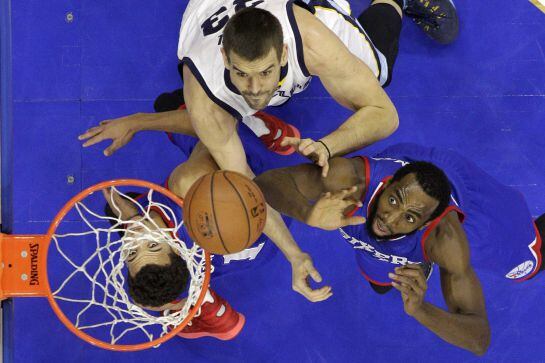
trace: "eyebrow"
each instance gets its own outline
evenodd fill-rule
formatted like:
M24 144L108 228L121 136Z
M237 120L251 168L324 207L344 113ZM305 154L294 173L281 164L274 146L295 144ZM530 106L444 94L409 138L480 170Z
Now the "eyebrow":
M261 71L259 71L259 73L268 71L269 70L274 67L274 64L272 64L268 66L265 70ZM241 70L237 67L234 64L233 67L236 71L247 74L247 72Z
M403 203L404 201L400 192L400 189L396 189L396 195L401 202ZM417 217L422 218L422 215L418 212L413 209L409 209L408 213L409 212L410 212L416 215Z

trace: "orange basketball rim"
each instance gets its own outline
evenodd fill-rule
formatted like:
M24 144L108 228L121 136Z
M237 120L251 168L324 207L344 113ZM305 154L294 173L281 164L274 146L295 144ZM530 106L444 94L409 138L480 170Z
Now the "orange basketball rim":
M112 187L133 186L146 188L165 195L182 207L183 201L167 189L156 184L136 179L117 179L96 184L82 191L68 201L55 217L45 235L14 235L0 234L0 261L2 262L0 270L0 299L19 297L47 297L52 308L57 316L68 328L73 333L82 339L94 345L105 349L119 351L136 351L156 346L173 337L186 326L197 312L205 296L206 288L201 288L196 302L182 322L167 333L153 340L135 344L113 344L93 337L76 327L73 322L68 319L59 306L52 293L48 278L48 254L53 236L62 220L74 206L88 196L102 189ZM207 287L209 283L211 270L209 252L204 252L206 269L202 286Z

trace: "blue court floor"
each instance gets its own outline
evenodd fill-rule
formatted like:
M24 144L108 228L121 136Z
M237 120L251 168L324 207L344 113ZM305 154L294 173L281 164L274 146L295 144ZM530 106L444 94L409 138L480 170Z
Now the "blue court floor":
M161 133L140 134L126 147L108 159L102 155L103 145L83 150L76 136L102 120L152 110L152 101L159 93L180 87L176 53L180 21L187 1L151 0L91 1L87 0L11 1L13 59L13 212L15 233L44 233L55 214L68 199L83 188L106 179L128 177L160 182L183 158ZM526 283L510 284L475 267L483 286L492 332L491 346L485 357L478 358L441 340L404 313L400 297L396 290L380 297L364 282L355 265L353 253L337 232L322 232L293 222L291 231L303 249L311 253L325 281L333 286L334 295L326 302L312 304L291 290L290 265L280 256L254 270L214 281L214 288L248 318L245 328L234 341L222 342L208 338L191 341L175 338L158 348L136 353L107 352L78 339L58 321L45 299L18 299L13 302L8 358L14 362L433 362L545 362L545 273ZM452 46L437 46L423 36L412 22L404 20L399 54L391 86L387 90L400 112L400 127L393 136L365 150L370 154L396 142L407 141L459 151L504 183L522 191L534 217L545 212L545 15L528 1L457 0L462 25L460 37ZM283 108L270 111L297 125L305 136L317 138L337 127L349 113L336 104L315 78L309 90L297 96ZM444 307L436 270L431 280L427 300ZM351 1L355 15L367 6L367 1Z

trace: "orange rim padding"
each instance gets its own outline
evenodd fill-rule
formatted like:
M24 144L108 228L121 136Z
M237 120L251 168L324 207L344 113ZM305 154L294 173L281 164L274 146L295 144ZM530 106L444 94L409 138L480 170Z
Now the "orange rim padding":
M0 260L2 264L0 271L0 299L16 297L47 297L52 308L57 316L70 331L82 339L94 345L105 349L119 351L135 351L149 348L165 342L176 335L189 323L202 303L209 283L211 270L210 263L210 254L205 251L205 262L206 266L204 282L198 300L181 324L163 336L151 341L139 344L123 345L112 344L97 339L76 328L60 309L51 293L47 275L47 258L50 241L60 223L73 206L91 194L102 189L114 186L135 186L148 188L161 193L169 197L181 207L183 206L183 201L169 190L156 184L136 179L119 179L99 183L82 191L68 201L55 217L50 226L46 235L12 235L0 234Z

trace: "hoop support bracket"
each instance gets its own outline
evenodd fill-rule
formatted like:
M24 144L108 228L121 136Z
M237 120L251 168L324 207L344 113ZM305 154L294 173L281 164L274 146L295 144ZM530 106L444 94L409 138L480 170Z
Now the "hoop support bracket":
M47 235L12 235L0 234L0 299L4 299L12 297L46 297L48 292L46 262L48 242Z

